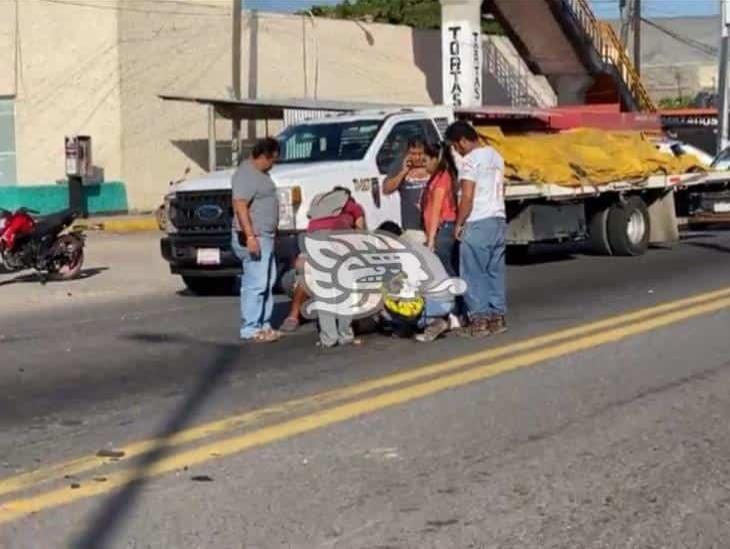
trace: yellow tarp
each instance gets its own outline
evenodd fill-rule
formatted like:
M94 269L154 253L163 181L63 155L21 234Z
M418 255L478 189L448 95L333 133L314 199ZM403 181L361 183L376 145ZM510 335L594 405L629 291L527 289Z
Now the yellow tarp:
M516 136L505 136L498 127L482 127L477 129L484 140L504 157L507 180L525 181L536 183L550 183L566 186L597 186L617 181L639 179L658 174L677 174L705 170L699 160L690 155L676 156L661 152L639 132L612 132L590 129L577 129L556 134Z

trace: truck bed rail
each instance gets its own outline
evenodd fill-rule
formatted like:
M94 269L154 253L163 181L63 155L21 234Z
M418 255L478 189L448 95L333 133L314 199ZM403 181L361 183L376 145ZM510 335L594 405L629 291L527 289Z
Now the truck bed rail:
M565 186L561 185L511 181L507 183L505 196L506 200L520 200L544 198L550 200L572 200L590 197L612 192L616 193L647 190L671 189L682 190L694 186L726 182L730 182L730 172L706 172L675 175L658 175L643 179L620 181L598 186L587 183L581 186Z

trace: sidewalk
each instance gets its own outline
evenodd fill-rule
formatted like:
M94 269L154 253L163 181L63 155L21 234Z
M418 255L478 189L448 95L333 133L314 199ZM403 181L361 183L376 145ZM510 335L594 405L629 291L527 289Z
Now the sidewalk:
M79 219L74 223L74 227L86 231L103 231L113 233L128 233L158 231L160 230L158 221L154 213L149 214L135 215L126 215L90 217L86 219Z

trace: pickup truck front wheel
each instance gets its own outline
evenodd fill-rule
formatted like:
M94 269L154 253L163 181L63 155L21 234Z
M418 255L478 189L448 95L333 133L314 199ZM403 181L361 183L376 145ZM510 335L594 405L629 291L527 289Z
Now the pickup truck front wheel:
M231 295L235 293L236 289L236 277L206 277L184 276L182 278L187 288L193 295L202 296L212 296Z

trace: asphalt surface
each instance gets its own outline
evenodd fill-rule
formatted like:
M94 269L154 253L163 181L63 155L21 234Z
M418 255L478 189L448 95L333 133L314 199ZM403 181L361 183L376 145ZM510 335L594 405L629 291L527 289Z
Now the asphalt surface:
M88 246L111 251L90 256L89 277L68 291L54 284L44 287L3 274L0 291L8 294L0 331L0 547L726 547L730 534L730 442L726 418L730 410L730 310L718 296L697 313L691 304L678 308L667 324L650 330L653 313L636 322L623 337L590 338L573 352L548 353L518 367L527 350L513 351L514 363L502 373L452 384L416 399L409 382L393 388L393 404L337 421L328 400L307 397L447 361L699 294L730 287L730 232L690 233L675 249L654 249L642 258L604 258L547 249L509 270L510 332L497 338L478 342L450 336L429 346L368 334L361 349L319 351L311 326L271 347L242 345L237 341L236 298L197 298L186 295L157 258L153 234L119 242L93 236ZM130 454L100 461L99 467L79 472L48 467L155 437L168 441L191 427L262 409L254 419L174 443L174 449L158 449L135 463ZM134 463L141 473L120 489L114 485L115 474ZM38 503L38 511L4 520L20 499ZM5 489L16 478L31 478L12 491ZM144 274L161 277L138 285ZM239 437L251 435L253 442L246 447ZM301 403L271 409L296 398ZM286 422L304 416L303 425ZM435 384L446 375L430 375ZM37 470L41 476L18 477Z

